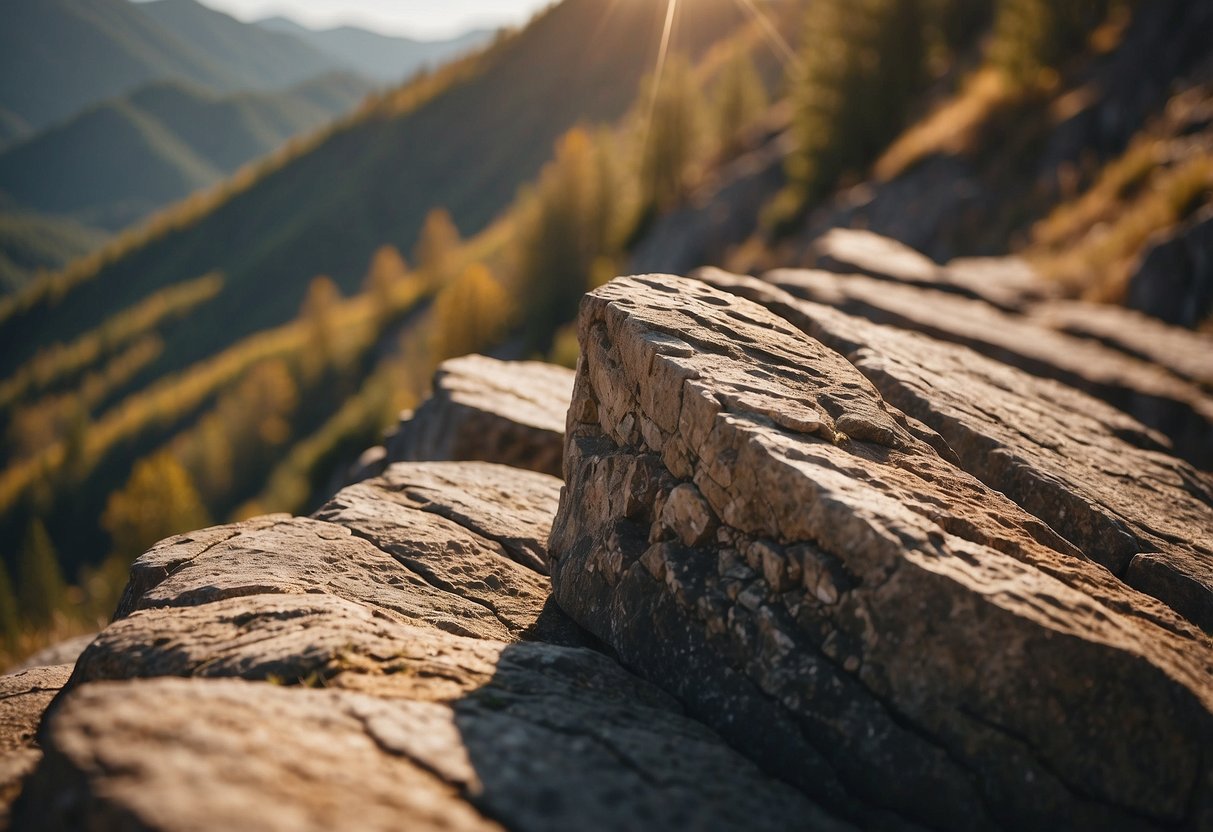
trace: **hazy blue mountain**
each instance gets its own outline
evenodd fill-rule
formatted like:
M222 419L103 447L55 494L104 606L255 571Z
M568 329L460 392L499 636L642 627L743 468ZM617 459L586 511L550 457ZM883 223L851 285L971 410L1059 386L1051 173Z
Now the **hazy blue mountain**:
M316 128L354 107L371 88L367 82L345 74L314 79L288 91L221 96L197 86L175 81L160 82L96 106L75 117L0 152L0 191L11 206L71 219L107 230L119 230L166 204L216 182L245 163L275 149L292 136Z
M346 64L294 35L243 22L192 0L156 0L138 5L139 9L167 31L201 50L208 58L238 75L243 81L242 89L270 89L287 87L321 75L351 69Z
M310 29L286 17L273 17L258 21L257 25L268 30L299 38L365 76L383 82L394 83L403 80L422 68L435 66L483 46L494 37L494 29L479 29L470 31L454 38L430 41L383 35L360 28L347 26L320 30Z
M155 80L180 77L215 89L237 90L247 83L234 68L214 60L190 38L181 38L164 28L141 7L124 0L3 0L3 23L0 27L0 107L7 115L0 121L25 124L38 130L102 100Z

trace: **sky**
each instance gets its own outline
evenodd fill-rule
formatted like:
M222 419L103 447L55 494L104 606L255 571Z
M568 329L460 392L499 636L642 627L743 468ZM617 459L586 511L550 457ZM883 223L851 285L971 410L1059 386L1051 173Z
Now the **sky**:
M242 20L253 20L275 15L284 15L313 28L350 24L390 34L427 38L449 37L472 28L524 23L537 11L550 4L551 0L199 0L205 4L228 13Z

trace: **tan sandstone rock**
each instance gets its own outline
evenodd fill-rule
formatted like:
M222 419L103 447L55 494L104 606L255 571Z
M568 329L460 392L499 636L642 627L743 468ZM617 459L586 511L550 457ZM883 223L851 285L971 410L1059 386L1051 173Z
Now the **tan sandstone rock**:
M1158 601L1124 584L1035 517L948 461L925 440L934 433L887 405L870 381L842 357L756 304L684 279L658 276L617 280L587 297L579 324L582 352L566 451L567 483L550 546L556 598L565 611L617 650L625 664L673 693L769 771L844 813L878 806L894 817L937 828L1204 828L1213 822L1213 776L1206 751L1213 742L1213 647L1206 635ZM691 547L661 519L673 490L691 485L719 522L713 541Z
M564 422L572 386L573 373L563 367L537 362L504 362L477 354L445 361L435 373L432 396L406 418L386 444L386 461L477 460L499 463L561 476Z

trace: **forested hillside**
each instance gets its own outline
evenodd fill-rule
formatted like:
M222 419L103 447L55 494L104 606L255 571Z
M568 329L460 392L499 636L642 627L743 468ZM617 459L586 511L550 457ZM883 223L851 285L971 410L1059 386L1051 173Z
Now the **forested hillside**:
M103 103L0 153L0 192L12 201L8 211L21 210L55 216L114 233L144 218L161 207L220 181L244 164L274 150L294 136L313 130L354 109L372 87L352 75L319 77L282 92L219 95L185 82L167 81L140 88L129 95Z

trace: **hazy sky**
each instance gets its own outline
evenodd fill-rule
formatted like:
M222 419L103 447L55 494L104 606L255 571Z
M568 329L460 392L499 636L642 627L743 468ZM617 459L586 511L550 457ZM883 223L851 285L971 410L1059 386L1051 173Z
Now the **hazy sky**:
M204 4L224 11L244 21L281 14L313 27L324 27L348 23L388 33L432 38L453 35L473 27L523 23L536 11L548 5L552 0L199 0Z

